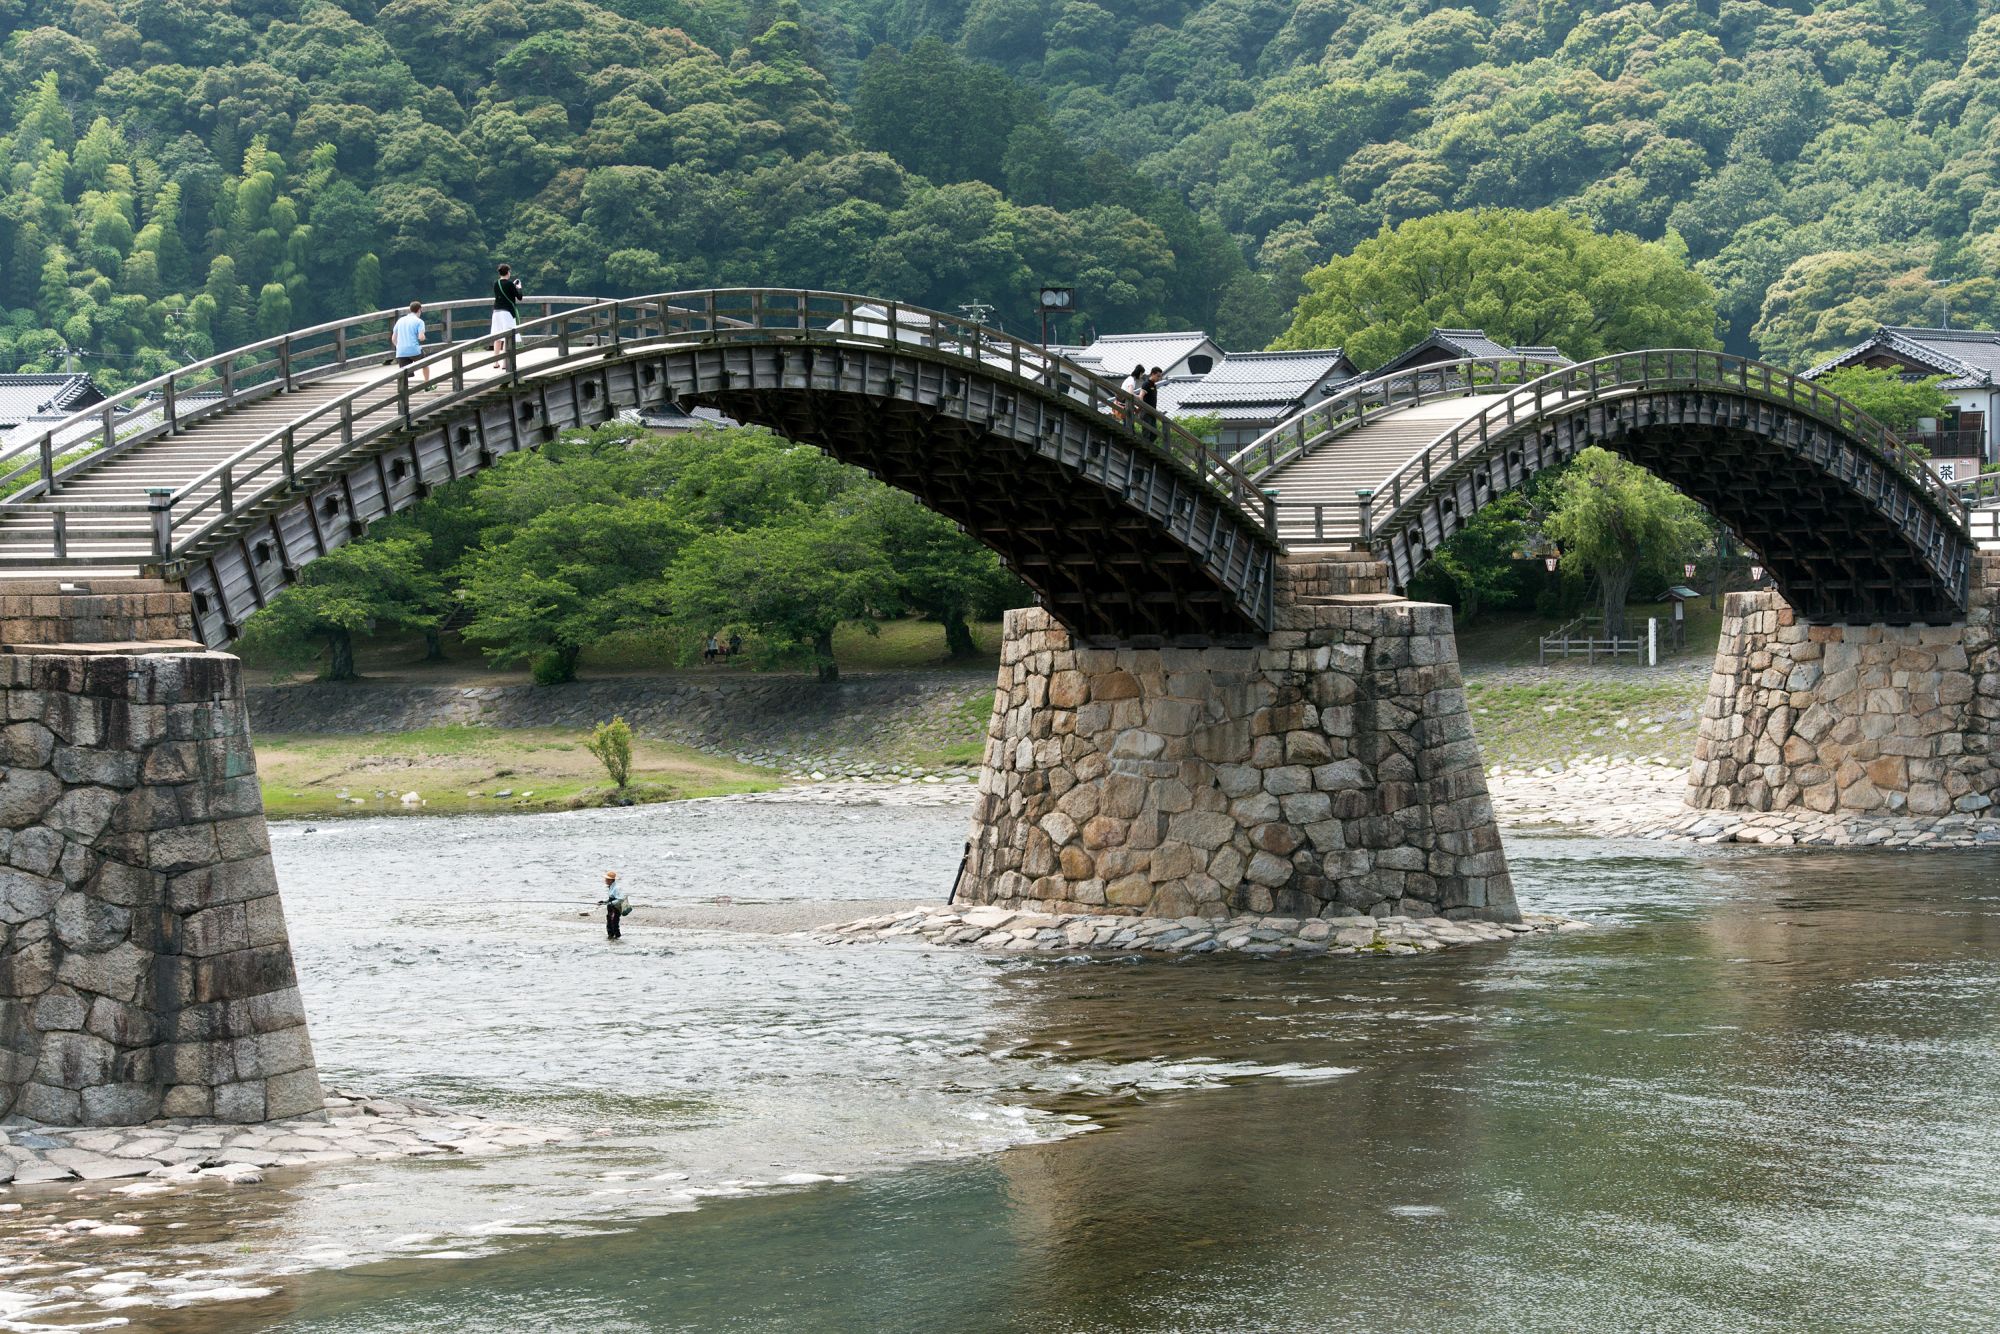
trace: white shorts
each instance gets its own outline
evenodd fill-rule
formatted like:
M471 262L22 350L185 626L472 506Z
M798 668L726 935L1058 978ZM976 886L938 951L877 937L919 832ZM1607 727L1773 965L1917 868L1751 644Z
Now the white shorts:
M497 337L517 327L517 317L513 313L500 309L495 309L492 313L491 334Z

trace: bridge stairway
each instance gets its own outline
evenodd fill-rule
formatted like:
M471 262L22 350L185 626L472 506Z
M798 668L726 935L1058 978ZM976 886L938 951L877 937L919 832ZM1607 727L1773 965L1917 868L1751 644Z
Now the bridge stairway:
M1492 400L1487 395L1475 395L1420 404L1363 424L1264 476L1260 484L1277 492L1280 540L1291 550L1346 548L1360 538L1356 491L1378 489L1396 470L1453 426L1475 414Z
M55 502L144 507L149 489L185 487L249 446L362 384L388 378L388 371L372 370L329 377L197 420L178 433L104 455L87 455L56 488ZM65 577L133 577L154 554L150 516L141 511L69 512L66 521L66 556L56 559L49 512L32 500L20 508L0 511L0 573L13 577L42 572ZM176 504L188 508L220 491L218 479L205 480ZM297 453L299 472L337 445L336 439ZM393 394L392 384L384 384L381 395Z

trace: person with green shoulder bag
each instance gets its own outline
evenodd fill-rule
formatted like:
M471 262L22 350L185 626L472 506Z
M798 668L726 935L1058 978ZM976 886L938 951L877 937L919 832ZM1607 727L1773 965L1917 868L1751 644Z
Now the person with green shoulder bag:
M632 911L632 905L624 890L619 884L619 873L613 869L605 873L605 898L601 901L606 908L606 924L607 938L615 940L621 938L621 918Z

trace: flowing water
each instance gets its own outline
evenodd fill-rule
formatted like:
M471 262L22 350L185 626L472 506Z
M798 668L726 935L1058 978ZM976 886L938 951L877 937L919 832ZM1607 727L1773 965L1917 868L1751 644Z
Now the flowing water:
M472 1161L403 1161L274 1174L263 1188L190 1192L142 1206L143 1235L115 1245L80 1240L22 1282L88 1284L97 1270L222 1277L273 1294L220 1304L122 1309L132 1328L177 1331L1099 1330L1968 1329L2000 1326L2000 860L1990 853L1729 853L1554 837L1509 840L1522 902L1595 920L1597 931L1417 958L1301 961L1001 959L636 923L612 946L587 902L605 865L624 869L640 904L815 902L803 918L854 915L835 901L935 897L958 861L964 807L843 806L761 798L548 817L382 820L273 831L320 1063L332 1082L435 1096L497 1115L576 1125L583 1144ZM50 1322L102 1317L87 1300Z

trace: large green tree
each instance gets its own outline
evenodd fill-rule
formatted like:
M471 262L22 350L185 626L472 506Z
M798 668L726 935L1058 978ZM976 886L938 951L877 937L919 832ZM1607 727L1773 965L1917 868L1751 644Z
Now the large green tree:
M715 533L696 539L665 581L664 599L674 621L693 635L724 634L740 628L761 635L778 659L812 665L822 682L838 679L832 633L847 621L873 627L873 615L893 602L896 591L895 574L868 525L850 516L823 511L796 513L779 522L747 530Z
M295 660L316 650L326 654L325 679L352 680L356 675L354 636L390 628L421 629L436 625L441 594L439 579L425 568L426 539L420 535L357 542L315 560L301 571L299 581L248 621L242 643L245 653Z
M1648 243L1626 234L1605 235L1561 212L1491 209L1426 216L1387 230L1306 275L1306 291L1277 347L1340 346L1362 367L1377 366L1436 327L1478 327L1506 345L1553 345L1580 359L1633 348L1717 346L1715 298L1706 281L1690 268L1683 250L1670 243Z
M1558 544L1563 567L1586 569L1597 581L1601 614L1607 635L1623 635L1626 623L1625 606L1636 574L1646 560L1673 566L1696 554L1708 533L1698 505L1647 471L1596 446L1581 452L1563 471L1551 489L1550 508L1541 527Z

